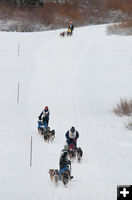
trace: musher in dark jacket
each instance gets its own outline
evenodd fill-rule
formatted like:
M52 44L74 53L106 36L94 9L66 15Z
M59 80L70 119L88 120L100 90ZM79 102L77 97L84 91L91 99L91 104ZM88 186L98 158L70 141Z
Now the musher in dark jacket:
M65 136L67 140L66 141L69 147L72 143L76 148L77 146L77 139L79 138L79 134L77 130L76 132L74 125L73 127L70 127L72 128L68 131L67 132L65 135Z
M45 128L46 129L47 129L49 122L49 118L50 112L48 106L45 106L44 110L43 110L39 116L39 120L38 125L39 127L39 121Z
M61 176L61 175L64 171L68 171L70 178L71 179L74 177L72 176L71 175L71 161L67 158L68 156L68 151L64 151L61 156L59 162L60 169L59 172L59 176Z
M68 27L68 32L72 34L71 35L73 34L74 26L74 25L71 20Z

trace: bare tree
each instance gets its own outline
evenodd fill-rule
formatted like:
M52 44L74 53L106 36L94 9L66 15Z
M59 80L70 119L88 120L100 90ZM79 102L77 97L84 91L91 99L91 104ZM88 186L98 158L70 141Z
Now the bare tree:
M43 7L44 3L44 0L15 0L15 1L18 7L19 6L27 6L32 7L33 6L42 5Z

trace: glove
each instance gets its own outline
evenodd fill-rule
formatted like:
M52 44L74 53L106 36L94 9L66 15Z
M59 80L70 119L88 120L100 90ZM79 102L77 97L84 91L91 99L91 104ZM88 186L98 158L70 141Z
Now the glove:
M39 115L38 119L41 120L41 117Z

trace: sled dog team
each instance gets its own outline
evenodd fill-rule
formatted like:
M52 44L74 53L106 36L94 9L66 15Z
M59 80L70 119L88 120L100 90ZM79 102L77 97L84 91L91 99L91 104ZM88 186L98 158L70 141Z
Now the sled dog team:
M68 36L72 36L74 28L74 23L73 25L72 21L70 21L67 32L65 31L61 32L60 35L61 37L65 37L67 35Z
M65 143L64 148L61 152L61 156L59 161L59 165L60 169L49 169L49 172L51 181L54 181L56 186L58 185L60 179L62 181L64 185L68 185L66 184L74 177L72 176L71 175L71 162L73 162L77 157L77 160L80 164L83 154L83 152L81 148L79 147L77 147L77 139L79 138L79 134L77 130L76 130L74 126L72 126L70 130L67 131L65 135L66 139L66 145ZM51 131L48 125L49 123L49 118L50 112L48 106L45 106L44 110L41 113L38 118L38 132L44 135L44 140L50 142L48 141L53 141L55 137L55 131L53 130Z

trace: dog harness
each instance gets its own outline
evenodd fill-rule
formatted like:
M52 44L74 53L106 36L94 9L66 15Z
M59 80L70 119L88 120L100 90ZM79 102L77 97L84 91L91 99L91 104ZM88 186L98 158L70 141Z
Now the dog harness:
M68 167L66 166L59 171L59 175L61 175L64 171L68 170Z

